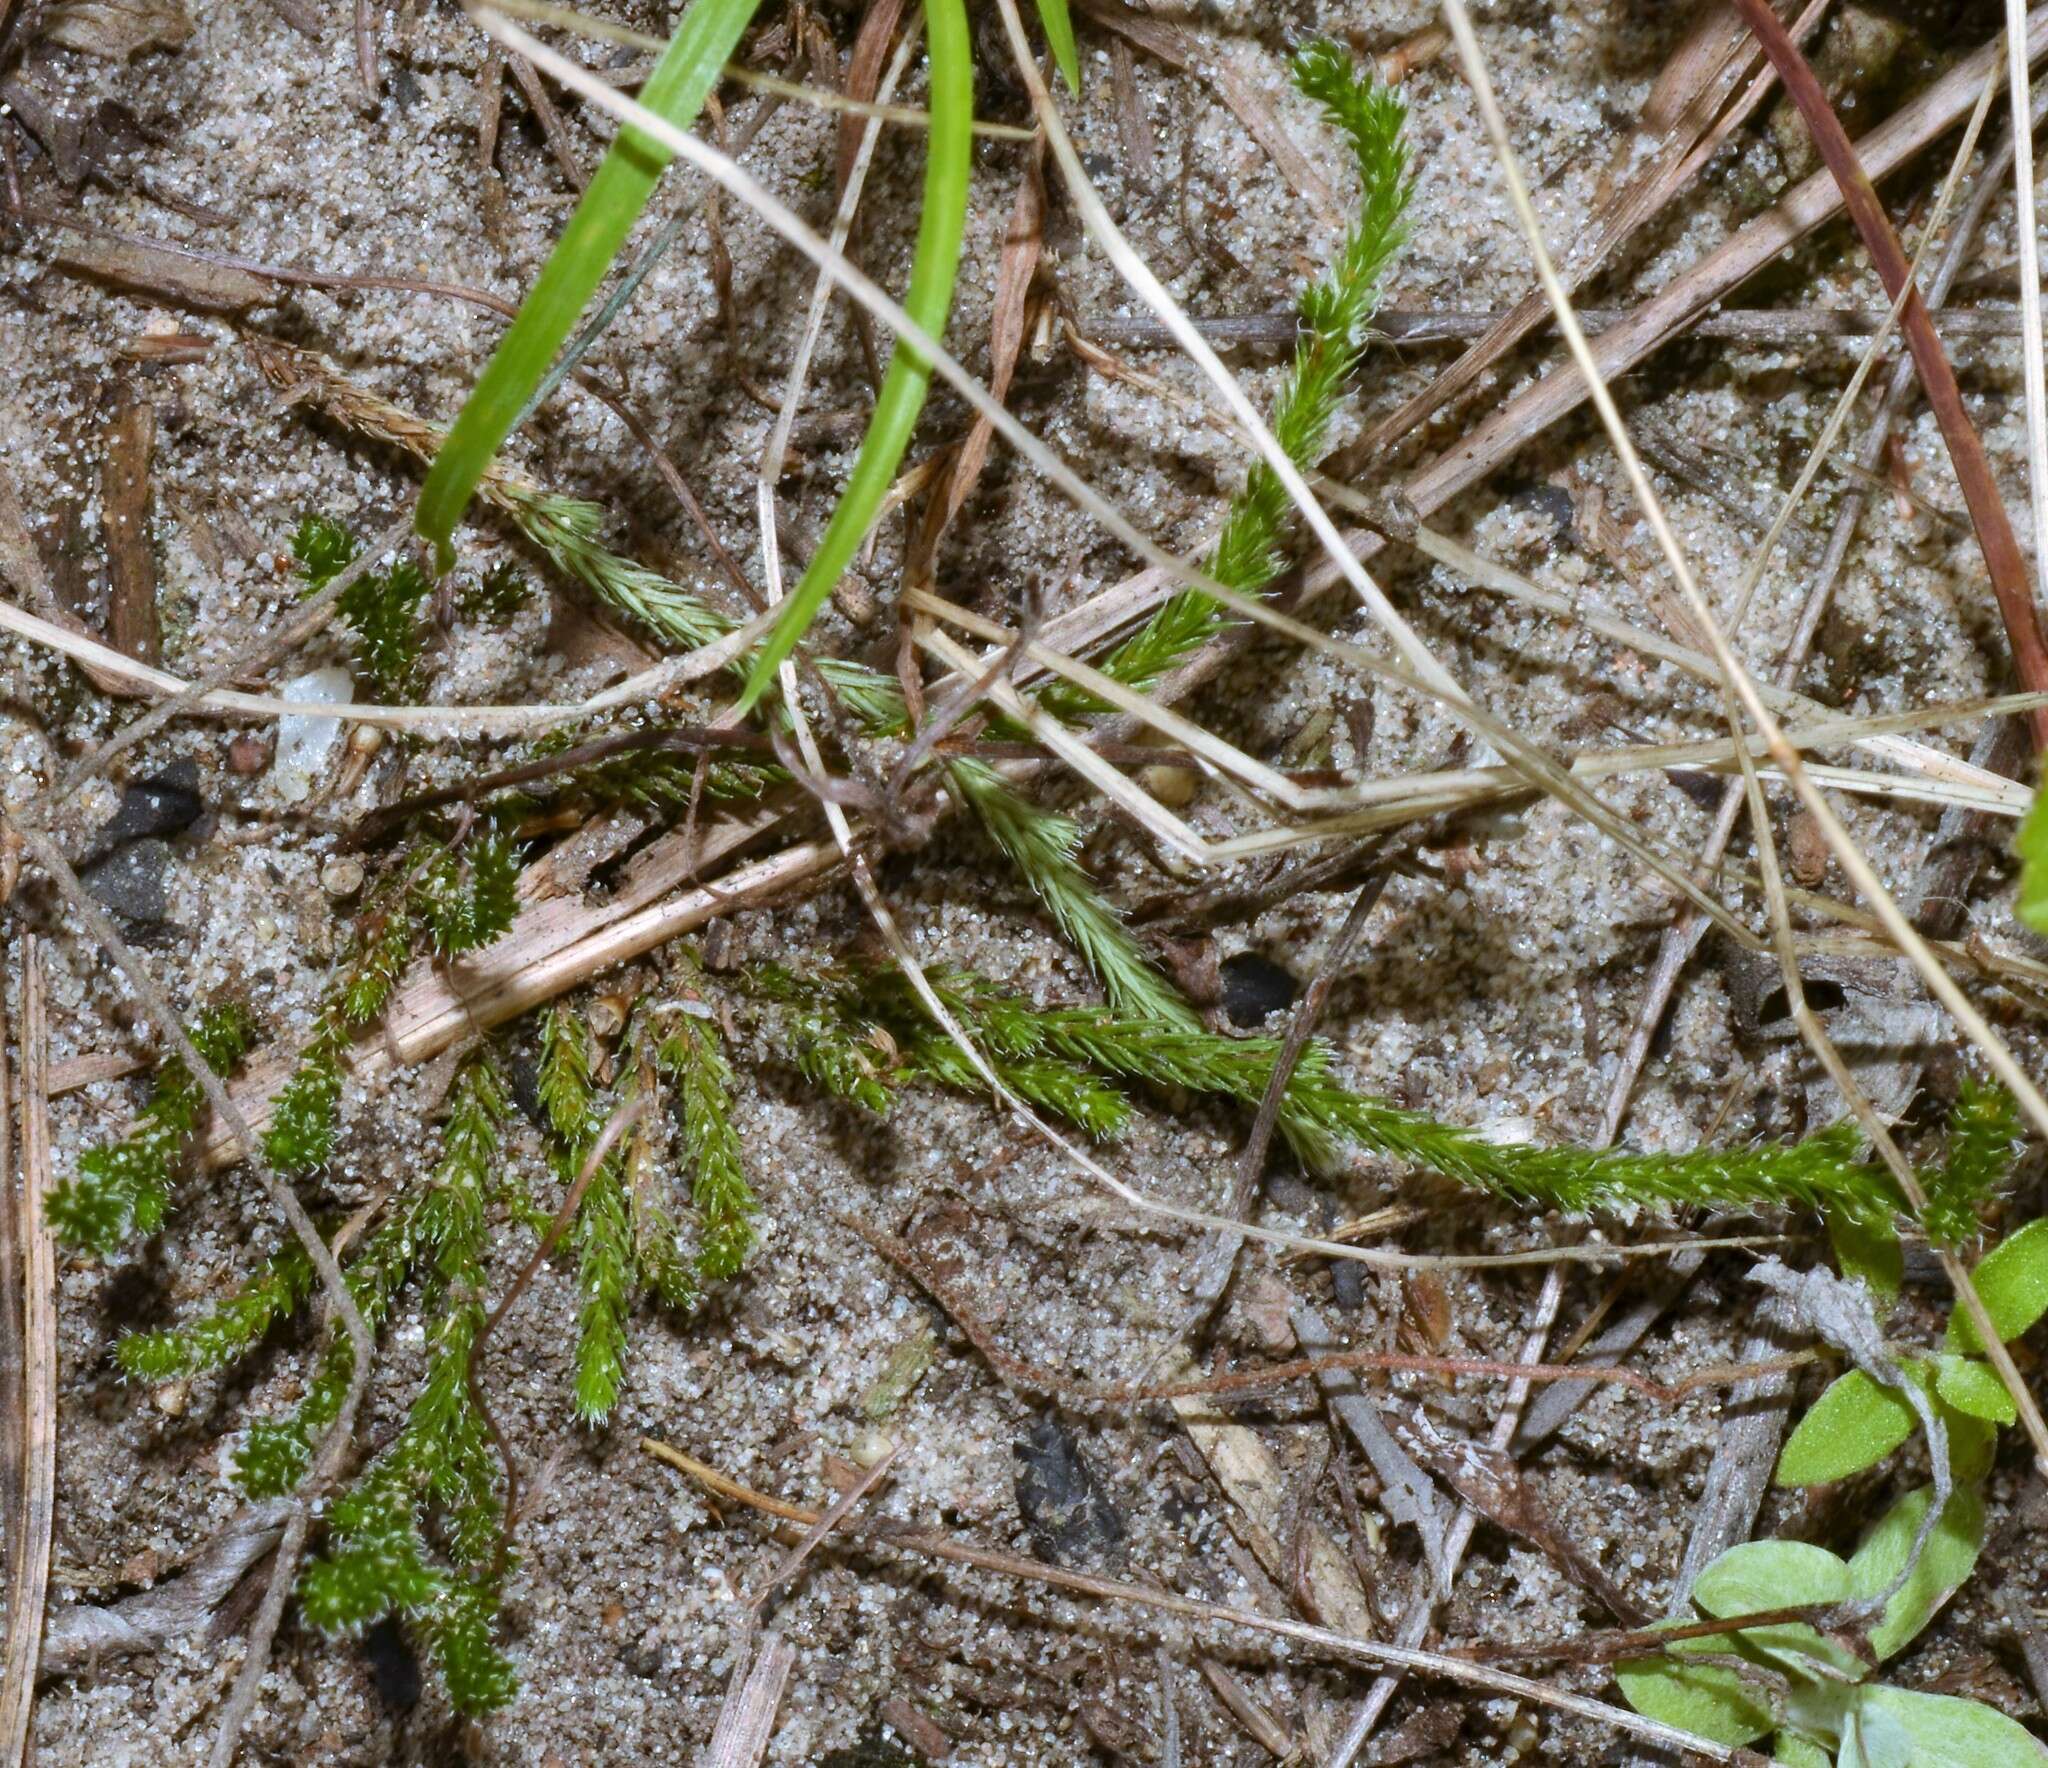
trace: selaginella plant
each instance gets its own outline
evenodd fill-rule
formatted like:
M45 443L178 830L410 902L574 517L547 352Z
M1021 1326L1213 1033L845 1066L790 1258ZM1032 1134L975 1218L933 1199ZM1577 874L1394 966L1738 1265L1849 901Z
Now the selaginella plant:
M584 1013L562 1004L472 1053L449 1090L438 1158L400 1181L369 1221L331 1224L352 1296L373 1332L401 1315L418 1321L424 1362L397 1429L328 1507L325 1543L298 1586L307 1618L338 1633L396 1614L418 1631L460 1710L483 1712L511 1698L514 1670L496 1636L495 1612L512 1559L488 1405L489 1308L558 1244L570 1259L580 1310L569 1409L593 1426L612 1414L627 1378L632 1317L645 1298L678 1313L745 1269L756 1231L717 1012L679 944L667 976L601 1041ZM776 791L789 777L757 756L682 761L650 744L574 765L569 753L588 738L661 733L645 724L560 735L529 752L559 772L410 821L372 879L264 1140L273 1163L313 1187L340 1142L350 1045L378 1025L405 970L486 949L514 924L519 867L546 834L606 805L673 822L711 799ZM933 761L1101 984L1105 1005L1042 1006L965 971L933 976L946 1003L1019 1097L1101 1139L1119 1135L1151 1096L1201 1093L1255 1109L1282 1053L1277 1039L1213 1033L1154 965L1078 858L1080 828L980 759ZM630 128L613 145L548 266L449 437L379 400L353 396L348 418L367 435L433 461L419 526L443 551L475 490L570 584L673 650L721 640L736 623L697 594L603 545L604 511L490 465L650 192L663 157ZM1793 1144L1650 1154L1518 1146L1346 1088L1331 1048L1311 1043L1286 1084L1278 1126L1311 1164L1362 1148L1501 1196L1573 1211L1661 1204L1822 1210L1841 1235L1882 1245L1904 1204L1846 1124ZM1299 54L1294 78L1349 144L1360 180L1359 215L1330 268L1300 295L1301 341L1272 408L1275 435L1304 469L1320 458L1356 367L1411 198L1402 102L1326 43ZM816 967L736 978L725 1005L779 1016L795 1061L820 1091L881 1112L912 1082L982 1092L984 1080L895 971ZM136 1132L82 1161L52 1212L73 1244L104 1254L160 1224L198 1111L196 1087L169 1065ZM136 1380L161 1381L228 1367L306 1309L317 1289L308 1260L287 1246L199 1318L123 1340L120 1363ZM294 1407L250 1422L233 1456L237 1481L253 1496L294 1490L353 1376L347 1339L330 1330ZM423 580L399 566L366 576L340 604L367 688L397 699L419 679ZM1208 569L1227 586L1256 594L1286 566L1293 524L1275 475L1259 463L1229 505ZM696 0L643 95L664 116L694 116L753 10L753 0ZM1210 597L1186 594L1097 662L1112 679L1142 689L1218 631L1224 617ZM898 682L863 663L818 656L815 666L864 740L895 742L914 734ZM538 1161L515 1159L505 1080L521 1047L532 1052ZM311 591L345 566L357 543L334 523L312 519L296 543ZM953 221L940 214L918 257L935 267L921 304L941 315L950 296ZM923 389L909 360L873 458L898 458ZM956 111L966 45L957 6L934 10L933 59L945 63ZM930 191L951 204L967 148L965 132L933 132ZM872 473L842 499L834 546L861 540L880 505ZM478 617L504 618L521 590L500 572L457 600ZM1079 77L1063 0L1041 0L1046 30L1071 83ZM223 1068L239 1059L253 1032L223 1024L200 1047ZM1089 697L1054 686L1040 704L1079 720L1101 711ZM772 676L773 651L733 659L757 689ZM797 643L809 611L801 594L777 643Z

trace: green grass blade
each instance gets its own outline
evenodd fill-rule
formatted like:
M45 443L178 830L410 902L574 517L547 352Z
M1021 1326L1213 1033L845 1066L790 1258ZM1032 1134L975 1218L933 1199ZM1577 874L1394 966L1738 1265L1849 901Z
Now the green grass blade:
M923 206L905 310L932 337L942 337L952 299L962 245L971 166L973 86L971 45L963 0L930 0L926 18L931 94ZM740 710L754 706L803 635L874 522L909 441L928 388L932 365L898 340L854 467L820 544L751 667Z
M645 135L629 126L620 132L587 188L544 268L459 414L432 466L421 496L415 523L418 533L434 542L444 568L452 559L452 534L479 480L627 238L672 155ZM695 0L639 96L646 108L685 129L694 122L760 0Z
M1071 93L1078 99L1081 92L1078 52L1067 0L1037 0L1038 17L1057 66Z

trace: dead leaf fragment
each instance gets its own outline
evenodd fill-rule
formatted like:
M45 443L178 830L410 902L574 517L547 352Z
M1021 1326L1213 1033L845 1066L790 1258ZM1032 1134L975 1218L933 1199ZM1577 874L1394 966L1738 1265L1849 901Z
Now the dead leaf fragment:
M43 35L47 41L110 60L123 61L143 50L153 48L177 49L191 38L193 26L179 0L66 0L48 11Z
M161 250L138 241L85 239L66 244L56 255L61 268L202 309L239 312L275 299L271 284L245 271Z

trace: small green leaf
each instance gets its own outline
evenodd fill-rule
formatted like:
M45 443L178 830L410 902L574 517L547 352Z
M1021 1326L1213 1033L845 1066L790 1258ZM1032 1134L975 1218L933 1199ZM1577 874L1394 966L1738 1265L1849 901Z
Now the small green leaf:
M1721 1665L1688 1663L1660 1656L1627 1661L1617 1664L1614 1677L1624 1696L1639 1713L1686 1732L1732 1746L1743 1746L1773 1729L1777 1719L1762 1700L1758 1690Z
M1831 1768L1834 1759L1832 1754L1820 1741L1795 1731L1787 1730L1780 1733L1772 1760L1789 1768Z
M1067 0L1037 0L1038 15L1051 52L1070 91L1078 98L1081 92L1078 52Z
M2015 912L2026 926L2038 933L2048 933L2048 792L2037 791L2028 813L2021 825L2015 841L2015 850L2021 862L2021 868Z
M1860 1370L1852 1370L1837 1379L1798 1423L1783 1449L1774 1478L1779 1485L1800 1486L1835 1481L1873 1466L1911 1437L1919 1423L1915 1412L1898 1390L1884 1387Z
M1993 1325L2003 1340L2010 1342L2028 1330L2048 1309L2048 1218L2038 1219L2005 1239L1976 1266L1972 1277ZM1964 1309L1958 1306L1951 1315L1945 1344L1951 1350L1981 1354L1984 1348Z
M1692 1591L1694 1601L1710 1615L1721 1618L1805 1604L1839 1602L1850 1593L1849 1567L1836 1555L1812 1544L1790 1541L1764 1540L1736 1545L1722 1554L1701 1571Z
M1985 1521L1981 1497L1972 1489L1955 1490L1909 1578L1890 1600L1879 1622L1869 1630L1869 1642L1879 1661L1892 1657L1917 1635L1969 1576L1981 1547ZM1933 1495L1932 1487L1922 1487L1899 1500L1871 1532L1848 1565L1854 1596L1872 1599L1886 1589L1904 1568Z
M1880 1298L1891 1299L1899 1293L1903 1272L1903 1248L1889 1223L1834 1206L1824 1210L1825 1223L1842 1275L1862 1279Z
M2041 1768L2048 1760L2048 1750L2016 1721L1980 1702L1875 1685L1860 1691L1856 1725L1865 1761L1873 1768Z
M1940 1396L1950 1407L1976 1418L2010 1426L2016 1419L2017 1410L2012 1397L1994 1371L1983 1361L1949 1352L1939 1358L1936 1387Z
M1975 1417L1938 1402L1948 1438L1951 1477L1957 1485L1970 1485L1982 1480L1989 1471L1994 1453L1998 1428L1993 1422Z
M1837 1555L1807 1543L1767 1540L1742 1544L1728 1550L1701 1572L1692 1592L1693 1601L1708 1614L1722 1618L1807 1604L1830 1604L1841 1600L1850 1592L1850 1569ZM1809 1666L1818 1665L1822 1674L1858 1677L1867 1667L1851 1653L1802 1622L1779 1622L1745 1629L1732 1637L1742 1648L1764 1656L1797 1674L1813 1674Z

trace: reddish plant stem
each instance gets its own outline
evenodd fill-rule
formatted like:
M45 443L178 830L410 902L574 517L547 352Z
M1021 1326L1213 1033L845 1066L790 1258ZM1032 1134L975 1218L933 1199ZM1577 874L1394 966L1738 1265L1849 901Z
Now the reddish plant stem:
M1842 193L1845 210L1853 220L1888 294L1895 300L1907 289L1899 322L1928 402L1948 448L1987 568L2021 686L2031 692L2048 687L2048 657L2021 550L1979 436L1964 405L1956 377L1917 288L1911 288L1908 259L1872 183L1804 55L1765 0L1733 0L1805 121L1815 146ZM2036 750L2048 749L2048 708L2028 715Z

